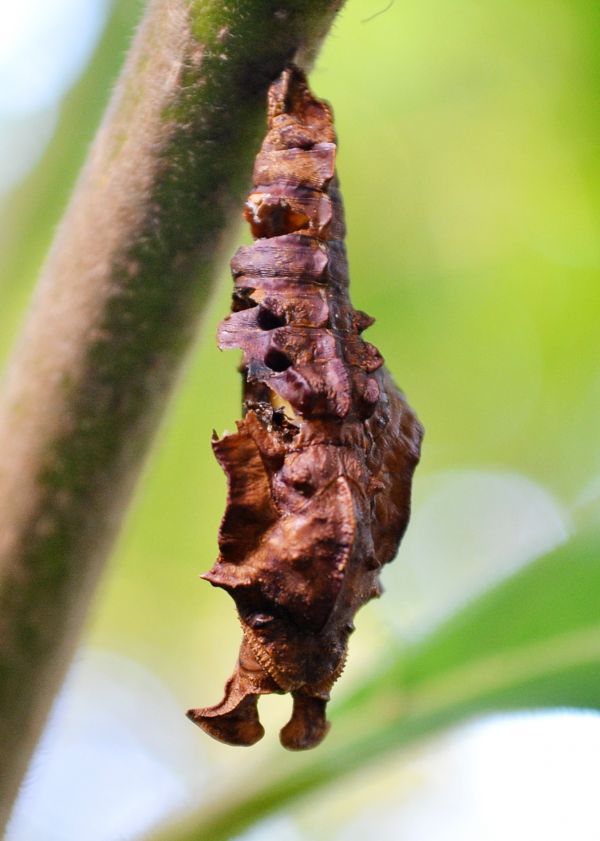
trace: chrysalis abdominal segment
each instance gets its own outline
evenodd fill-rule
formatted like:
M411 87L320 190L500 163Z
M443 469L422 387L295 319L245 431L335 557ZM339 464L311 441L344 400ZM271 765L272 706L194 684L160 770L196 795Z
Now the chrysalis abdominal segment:
M219 534L220 557L204 578L229 592L236 604L244 634L238 663L219 705L189 711L188 716L213 737L232 745L252 745L265 733L257 715L257 698L264 693L292 693L294 713L279 737L288 749L305 749L320 743L329 728L324 712L331 687L343 669L354 616L363 603L380 594L379 575L382 565L393 559L408 521L412 475L419 457L422 428L383 366L381 354L360 335L374 320L350 305L342 203L335 174L336 141L330 107L310 94L303 72L291 65L269 89L268 132L255 162L254 185L244 210L256 242L238 250L231 263L235 285L231 314L219 325L219 347L243 349L244 416L235 433L213 441L214 452L228 479L228 503Z

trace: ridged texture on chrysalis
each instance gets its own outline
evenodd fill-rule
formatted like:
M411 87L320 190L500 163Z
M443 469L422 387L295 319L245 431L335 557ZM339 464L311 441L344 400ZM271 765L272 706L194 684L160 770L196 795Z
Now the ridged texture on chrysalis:
M219 534L220 556L204 579L228 592L236 603L243 631L239 662L219 705L190 711L187 715L213 737L230 744L251 745L264 735L257 713L257 698L264 693L292 693L294 704L292 718L280 733L283 746L299 750L317 745L328 731L325 709L331 687L343 669L355 611L380 592L380 567L394 558L409 518L412 475L419 457L422 428L384 367L380 352L360 336L373 319L353 309L349 297L342 203L335 174L336 141L331 108L311 95L302 72L291 65L269 89L269 130L254 165L254 186L244 210L256 242L238 250L231 263L235 284L232 312L219 326L219 347L243 350L244 419L237 424L237 432L213 441L214 451L229 480L228 503Z

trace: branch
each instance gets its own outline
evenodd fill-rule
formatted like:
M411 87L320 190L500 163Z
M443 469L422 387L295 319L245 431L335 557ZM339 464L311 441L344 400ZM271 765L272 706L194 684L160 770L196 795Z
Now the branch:
M23 336L10 367L0 407L0 741L3 763L0 796L5 819L74 647L94 589L157 422L214 281L223 240L235 207L241 200L264 123L267 86L291 58L307 67L343 0L301 0L285 3L268 0L154 0L136 37L118 87L49 256Z

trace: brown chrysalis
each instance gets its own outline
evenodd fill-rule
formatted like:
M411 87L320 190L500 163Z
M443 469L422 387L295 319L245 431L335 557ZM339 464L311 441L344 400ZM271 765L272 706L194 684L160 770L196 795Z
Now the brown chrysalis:
M244 210L256 242L238 250L231 263L235 284L232 312L219 326L219 347L243 349L244 417L234 433L212 441L214 451L229 480L228 504L219 533L220 556L204 579L228 592L236 603L243 632L239 661L219 705L189 711L188 716L214 738L233 745L252 745L265 733L257 715L257 698L264 693L292 693L294 714L279 736L284 747L295 750L317 746L329 728L324 712L331 687L342 671L356 610L380 592L379 575L382 565L393 559L408 521L412 475L419 458L422 427L387 373L378 350L360 337L373 320L350 305L342 203L335 174L336 141L330 106L311 95L302 71L290 65L269 91L268 132L255 162L253 187Z

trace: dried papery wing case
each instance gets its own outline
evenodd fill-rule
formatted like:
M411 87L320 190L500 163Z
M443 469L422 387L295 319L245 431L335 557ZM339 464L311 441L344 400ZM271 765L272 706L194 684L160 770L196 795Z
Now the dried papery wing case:
M235 286L231 314L219 325L219 346L243 351L244 415L235 432L213 441L214 452L228 478L228 501L219 536L220 556L204 578L233 596L244 633L238 662L219 705L189 711L188 716L213 737L233 745L251 745L264 735L257 713L258 696L268 693L292 693L294 713L280 735L283 746L293 750L314 747L329 730L325 710L331 687L342 671L357 609L380 592L380 567L394 558L409 518L412 475L419 458L422 427L385 369L380 352L360 335L374 320L352 307L349 297L343 208L335 173L336 140L330 106L312 95L301 70L290 65L270 89L267 134L254 166L254 185L244 210L256 242L238 250L231 263Z

